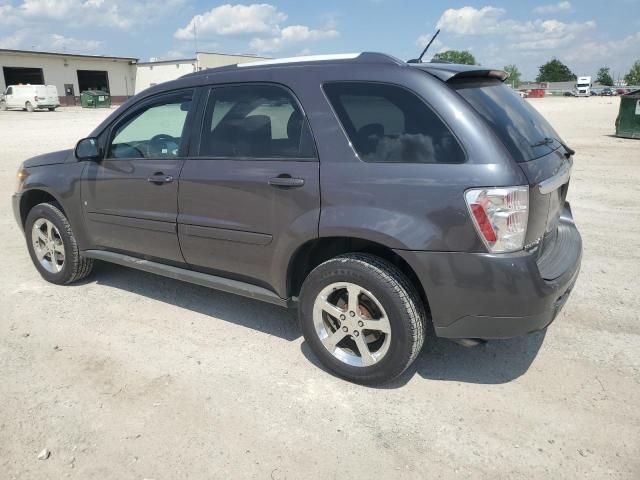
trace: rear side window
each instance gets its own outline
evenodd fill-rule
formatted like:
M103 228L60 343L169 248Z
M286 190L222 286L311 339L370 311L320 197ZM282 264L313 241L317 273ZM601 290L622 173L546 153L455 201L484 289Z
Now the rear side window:
M401 87L388 84L361 82L337 82L324 85L324 90L353 146L361 159L368 162L409 163L461 163L465 161L465 155L459 143L445 124L417 95Z
M239 85L214 88L211 92L205 115L199 155L207 157L268 159L273 158L315 158L315 150L308 124L292 95L282 87L271 85Z
M525 100L510 88L497 79L462 79L452 83L452 87L483 117L517 162L526 162L543 156L560 147L558 135L545 119Z

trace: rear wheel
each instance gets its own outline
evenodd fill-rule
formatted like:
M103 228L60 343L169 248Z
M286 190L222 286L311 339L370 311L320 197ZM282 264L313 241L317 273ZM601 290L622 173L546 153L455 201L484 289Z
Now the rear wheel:
M48 110L51 111L55 111L56 107L49 107Z
M349 254L337 257L322 264L312 271L304 282L300 295L299 315L304 337L312 350L326 368L344 378L361 384L377 384L390 381L402 374L417 356L424 342L426 318L424 307L414 288L403 273L391 263L373 255L365 254Z
M35 109L31 103L32 102L26 102L25 104L25 108L27 112L34 112Z
M82 258L70 225L66 217L56 204L48 203L42 203L32 208L27 217L25 224L25 231L29 253L36 268L44 279L54 284L69 284L84 278L90 274L93 266L93 259Z

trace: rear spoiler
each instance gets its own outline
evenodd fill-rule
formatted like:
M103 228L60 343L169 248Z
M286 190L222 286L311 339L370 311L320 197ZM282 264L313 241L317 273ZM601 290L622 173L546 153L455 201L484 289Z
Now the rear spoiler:
M434 63L421 63L409 64L411 67L418 68L436 77L445 82L463 78L490 78L504 81L510 76L506 71L495 69L481 68L478 66L442 63L432 62Z

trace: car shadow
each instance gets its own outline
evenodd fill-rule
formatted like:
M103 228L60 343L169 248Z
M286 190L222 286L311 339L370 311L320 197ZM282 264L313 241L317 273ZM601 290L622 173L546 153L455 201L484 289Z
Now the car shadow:
M294 341L301 337L301 332L295 317L295 309L290 310L266 303L133 269L104 262L96 262L94 273L87 279L74 285L94 283L127 291L182 308L287 340ZM416 360L402 376L387 384L373 388L392 389L401 388L417 374L424 379L482 384L506 384L526 373L536 357L545 337L546 330L507 340L493 340L475 347L465 347L446 339L437 338L430 328L424 347ZM320 363L305 341L301 343L301 351L310 363L330 374Z
M165 277L104 262L96 262L93 274L84 282L79 282L73 285L94 283L127 291L198 313L291 341L298 339L301 334L293 311L263 302Z
M510 382L527 372L537 355L546 335L546 330L507 340L493 340L474 347L466 347L447 339L438 338L431 334L426 339L423 349L414 363L398 378L386 384L370 387L378 389L396 389L402 387L417 374L424 379L430 380L459 382L481 384L502 384ZM326 372L332 374L321 365L305 341L304 341L300 348L304 356L312 363Z

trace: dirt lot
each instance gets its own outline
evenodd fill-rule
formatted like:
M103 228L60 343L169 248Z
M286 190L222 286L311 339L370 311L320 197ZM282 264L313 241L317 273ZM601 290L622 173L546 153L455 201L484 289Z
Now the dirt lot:
M103 263L86 283L62 288L44 282L32 266L8 202L19 161L36 154L70 146L106 116L106 111L67 109L54 113L0 112L0 244L5 245L0 278L0 478L32 479L255 478L265 479L328 478L640 478L640 165L640 142L611 137L618 106L618 98L551 98L532 101L577 152L569 200L585 241L582 275L561 317L545 332L468 350L444 340L429 339L414 368L397 383L381 389L359 387L334 378L317 367L289 312L276 307ZM52 451L49 460L37 460L44 447Z

